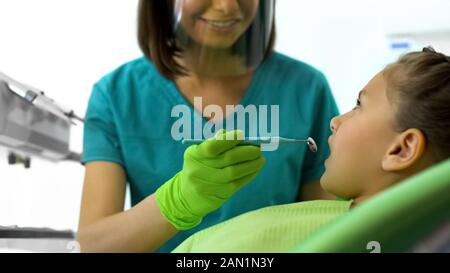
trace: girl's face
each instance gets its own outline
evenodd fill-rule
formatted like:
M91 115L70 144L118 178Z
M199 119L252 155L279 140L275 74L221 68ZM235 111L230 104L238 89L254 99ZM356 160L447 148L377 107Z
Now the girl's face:
M381 164L384 155L396 134L394 127L394 110L386 95L386 83L381 72L369 82L359 96L357 106L351 111L343 115L334 118L331 122L332 135L329 139L330 155L325 164L326 170L321 179L321 184L324 189L340 197L349 198L355 198L376 192L382 184L381 178L383 172Z
M181 19L181 24L189 36L197 43L208 47L220 49L230 48L247 30L255 17L259 4L259 0L180 0L178 9L182 12Z

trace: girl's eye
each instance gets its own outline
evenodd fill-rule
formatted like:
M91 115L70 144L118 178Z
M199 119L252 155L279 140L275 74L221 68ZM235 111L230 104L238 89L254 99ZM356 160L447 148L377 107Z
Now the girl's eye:
M361 100L358 98L356 101L356 106L352 109L354 110L358 109L361 105Z

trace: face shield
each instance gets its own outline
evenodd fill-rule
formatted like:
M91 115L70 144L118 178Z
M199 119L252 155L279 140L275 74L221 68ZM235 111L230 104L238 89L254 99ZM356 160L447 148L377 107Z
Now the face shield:
M267 51L273 29L274 11L274 0L174 0L174 31L178 44L182 52L177 61L189 71L200 75L217 76L226 76L241 75L255 70L262 61Z

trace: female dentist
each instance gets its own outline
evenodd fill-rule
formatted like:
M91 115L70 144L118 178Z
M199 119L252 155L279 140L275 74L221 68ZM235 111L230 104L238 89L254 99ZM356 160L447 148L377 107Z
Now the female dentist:
M101 79L93 88L85 120L83 163L86 169L77 239L83 252L169 252L185 239L197 231L245 212L267 206L329 197L321 191L318 181L324 170L323 163L328 155L327 145L329 120L339 114L325 77L313 67L272 51L275 39L275 0L141 0L139 4L138 29L138 40L145 57L126 63ZM279 136L295 138L314 137L319 147L319 152L312 155L304 144L281 147L275 151L262 153L258 147L238 145L239 140L219 140L240 137L259 121L253 117L238 131L217 130L216 136L201 144L187 147L173 136L173 126L177 121L173 114L175 108L182 106L191 110L193 123L185 131L194 132L199 119L202 126L235 120L239 114L235 111L225 117L207 117L195 101L200 97L203 105L216 105L226 113L227 106L276 106L278 118L268 127L279 128ZM130 185L132 208L124 212L126 183Z

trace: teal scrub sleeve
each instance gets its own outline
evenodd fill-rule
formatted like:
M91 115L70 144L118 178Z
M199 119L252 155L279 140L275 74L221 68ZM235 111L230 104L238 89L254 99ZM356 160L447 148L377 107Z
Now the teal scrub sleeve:
M318 72L315 83L316 84L314 98L309 106L309 107L313 107L311 113L313 113L312 119L311 138L312 136L318 146L318 153L312 153L307 151L302 171L301 181L305 183L319 180L325 170L324 163L328 157L330 152L328 143L328 139L331 134L330 126L330 122L333 117L339 115L339 111L327 80L322 73Z
M98 84L95 85L91 94L85 118L84 127L83 147L82 164L94 161L107 161L124 165L122 156L120 150L120 144L114 120L114 113L111 106L111 101L106 92Z

